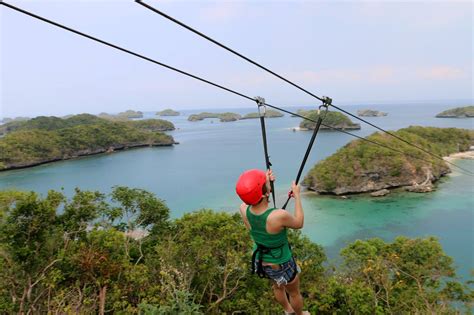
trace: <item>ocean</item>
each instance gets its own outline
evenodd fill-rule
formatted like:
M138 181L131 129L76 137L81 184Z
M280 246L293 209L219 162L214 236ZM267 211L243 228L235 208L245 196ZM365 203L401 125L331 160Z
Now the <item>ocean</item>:
M181 144L170 147L143 148L58 162L25 169L0 172L0 189L34 190L44 195L50 189L60 190L70 197L76 188L109 192L113 186L120 185L145 189L154 193L170 207L172 217L177 218L188 212L204 208L230 212L236 212L240 201L234 192L235 182L242 171L252 168L265 168L265 164L259 119L222 123L217 118L196 122L187 122L187 115L204 111L218 111L214 109L182 111L180 116L163 118L173 122L177 129L169 133ZM305 213L305 226L302 232L313 241L325 247L330 261L337 261L339 250L356 239L379 237L385 240L393 240L398 234L412 237L437 236L447 254L453 257L460 277L467 278L474 264L474 178L455 171L443 179L435 192L424 194L397 192L381 198L372 198L365 196L355 196L345 200L337 197L305 195L303 201ZM266 124L270 159L276 176L277 205L281 206L292 181L296 175L312 132L295 131L291 129L299 125L300 119L286 115L281 118L267 119ZM389 112L387 117L366 117L367 120L388 130L395 130L412 125L465 128L473 129L474 119L435 118L436 113L458 105L436 102L425 103L354 105L342 107L355 114L358 109L368 108ZM314 164L337 151L342 146L352 140L351 136L333 131L320 131L303 173L307 173ZM361 130L350 131L360 136L367 136L376 130L361 123ZM458 164L474 172L474 160L456 160ZM222 110L244 114L256 111L256 107ZM144 118L160 118L148 111ZM310 107L294 107L287 110L308 109ZM288 208L292 212L292 202Z

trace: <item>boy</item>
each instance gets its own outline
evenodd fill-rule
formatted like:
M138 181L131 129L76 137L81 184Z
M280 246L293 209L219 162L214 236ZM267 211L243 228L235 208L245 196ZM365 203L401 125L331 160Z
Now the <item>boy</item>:
M298 267L292 255L287 236L287 228L302 229L304 222L304 216L300 198L300 187L293 182L291 187L292 195L295 200L295 214L293 215L283 209L269 208L269 198L271 191L270 181L276 180L271 170L266 172L254 169L242 173L237 182L236 191L244 203L240 207L241 216L255 243L253 265L266 276L273 280L273 290L276 300L282 305L286 314L309 315L308 311L303 311L303 300L299 290ZM290 296L289 302L286 293Z

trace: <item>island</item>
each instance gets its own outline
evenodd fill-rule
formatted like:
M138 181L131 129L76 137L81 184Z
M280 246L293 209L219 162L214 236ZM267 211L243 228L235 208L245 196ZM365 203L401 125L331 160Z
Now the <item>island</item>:
M459 107L446 110L436 115L437 118L470 118L474 117L474 106L468 106L464 107Z
M377 111L378 110L362 109L364 110L359 110L357 111L357 115L363 117L379 117L385 116L389 115L385 112Z
M279 111L269 109L271 110L266 110L265 117L266 118L277 118L282 117L285 115ZM243 116L241 119L255 119L260 117L260 114L257 112L252 112L254 113L249 113Z
M236 121L240 119L241 119L241 115L234 113L229 112L221 113L217 113L203 112L199 114L193 114L188 117L188 121L194 122L196 121L200 121L209 118L216 118L220 120L222 122L229 122Z
M392 136L377 132L366 138L372 141L386 145L405 153L404 154L360 140L354 140L340 149L334 154L316 164L305 177L303 184L310 190L323 194L331 194L340 195L372 192L401 187L405 187L408 191L423 192L431 191L435 182L450 172L450 168L444 161L430 156L418 149L403 142L394 140ZM439 156L447 156L454 153L467 151L474 142L474 131L465 129L411 126L394 132L398 136Z
M175 144L173 137L155 130L171 130L175 128L171 123L158 120L151 120L142 122L134 121L124 122L106 120L90 114L79 114L66 119L56 117L49 117L41 116L22 123L20 126L16 126L0 139L0 170L7 170L28 167L62 160L132 148L150 146L170 146Z
M126 120L143 118L143 112L140 111L128 110L127 111L118 113L119 114L110 114L102 112L97 116L104 119L113 120L117 120L122 121Z
M352 122L347 116L339 112L328 111L323 121L323 125L321 125L320 129L329 129L352 130L356 130L360 129L360 124ZM318 110L311 110L307 111L299 110L298 114L311 119L315 121L319 118ZM299 126L301 130L315 130L316 122L311 121L303 119ZM324 115L323 111L319 112Z
M13 118L6 117L0 120L0 124L3 124L13 122L25 121L31 119L28 117L21 117L22 116Z
M180 114L180 112L172 110L173 109L167 109L160 111L156 113L156 115L161 116L179 116Z

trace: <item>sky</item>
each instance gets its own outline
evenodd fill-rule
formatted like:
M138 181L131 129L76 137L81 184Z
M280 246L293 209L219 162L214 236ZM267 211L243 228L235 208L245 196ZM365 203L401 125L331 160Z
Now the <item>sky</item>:
M167 1L145 0L143 1L190 25L315 93L332 97L335 104L352 104L372 102L409 102L427 100L446 101L448 105L456 105L453 100L473 100L473 1ZM78 113L119 112L128 109L152 111L168 108L180 109L253 107L252 102L145 61L91 41L29 17L0 5L0 117L59 115ZM139 5L132 0L36 1L5 0L11 4L215 82L250 96L262 96L271 104L278 106L312 105L319 102L295 88Z

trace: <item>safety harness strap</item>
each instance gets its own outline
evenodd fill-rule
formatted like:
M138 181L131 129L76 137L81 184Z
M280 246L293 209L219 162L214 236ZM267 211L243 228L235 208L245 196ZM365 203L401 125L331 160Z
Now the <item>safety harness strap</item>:
M256 243L257 247L255 251L253 252L251 264L251 272L252 274L256 274L261 278L268 277L265 272L263 266L263 255L266 254L270 253L274 249L278 249L286 245L287 244L283 244L279 246L275 247L268 247L261 244ZM287 245L291 248L289 244Z

